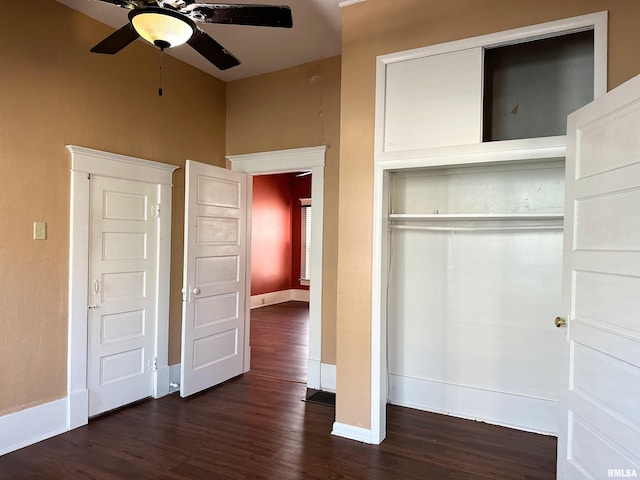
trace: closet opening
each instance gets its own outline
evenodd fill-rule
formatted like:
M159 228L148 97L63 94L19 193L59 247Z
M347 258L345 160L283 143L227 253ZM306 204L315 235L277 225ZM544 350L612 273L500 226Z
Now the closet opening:
M391 172L389 178L388 253L389 259L387 300L389 401L393 404L489 422L525 430L547 433L555 432L559 390L557 369L562 338L551 321L560 309L563 237L564 159L540 161L411 169Z

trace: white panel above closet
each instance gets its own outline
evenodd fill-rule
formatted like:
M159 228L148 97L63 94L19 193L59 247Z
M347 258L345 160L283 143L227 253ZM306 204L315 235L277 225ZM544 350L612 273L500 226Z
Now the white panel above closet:
M481 139L482 109L482 61L483 53L480 47L389 64L386 68L386 86L384 136L384 150L388 152L440 146L479 143Z

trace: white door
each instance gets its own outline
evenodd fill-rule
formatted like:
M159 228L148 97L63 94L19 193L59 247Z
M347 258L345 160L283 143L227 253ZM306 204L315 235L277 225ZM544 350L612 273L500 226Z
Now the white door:
M568 126L563 296L567 341L565 350L558 449L558 479L577 479L634 478L640 476L640 76L631 80L570 116Z
M245 327L247 292L245 277L247 254L247 178L245 174L187 160L185 179L185 223L183 289L181 387L181 396L187 396L225 381L247 371L249 367L244 361L245 345Z
M91 176L89 287L88 340L88 365L89 415L93 416L152 395L153 391L153 366L156 317L156 295L158 224L154 211L158 196L158 186L140 182Z

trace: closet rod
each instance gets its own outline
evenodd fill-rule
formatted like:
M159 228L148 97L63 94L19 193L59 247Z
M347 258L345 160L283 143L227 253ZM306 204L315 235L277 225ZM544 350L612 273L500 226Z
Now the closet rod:
M472 227L450 226L436 226L414 225L390 225L390 230L416 230L439 231L496 231L533 230L563 230L563 225L534 225L512 226L478 226Z

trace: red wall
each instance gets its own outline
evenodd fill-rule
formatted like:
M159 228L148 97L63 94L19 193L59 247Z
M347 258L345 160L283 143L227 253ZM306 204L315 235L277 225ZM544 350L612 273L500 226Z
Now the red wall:
M252 228L251 295L256 295L295 288L300 289L308 288L299 285L300 232L300 205L299 198L309 198L311 191L311 176L297 177L293 174L253 176Z
M311 198L311 175L300 177L290 175L290 184L292 203L293 206L291 219L292 231L292 250L291 273L291 288L296 289L307 289L310 287L301 285L299 281L300 277L301 234L300 236L301 226L301 220L300 203L299 198Z

